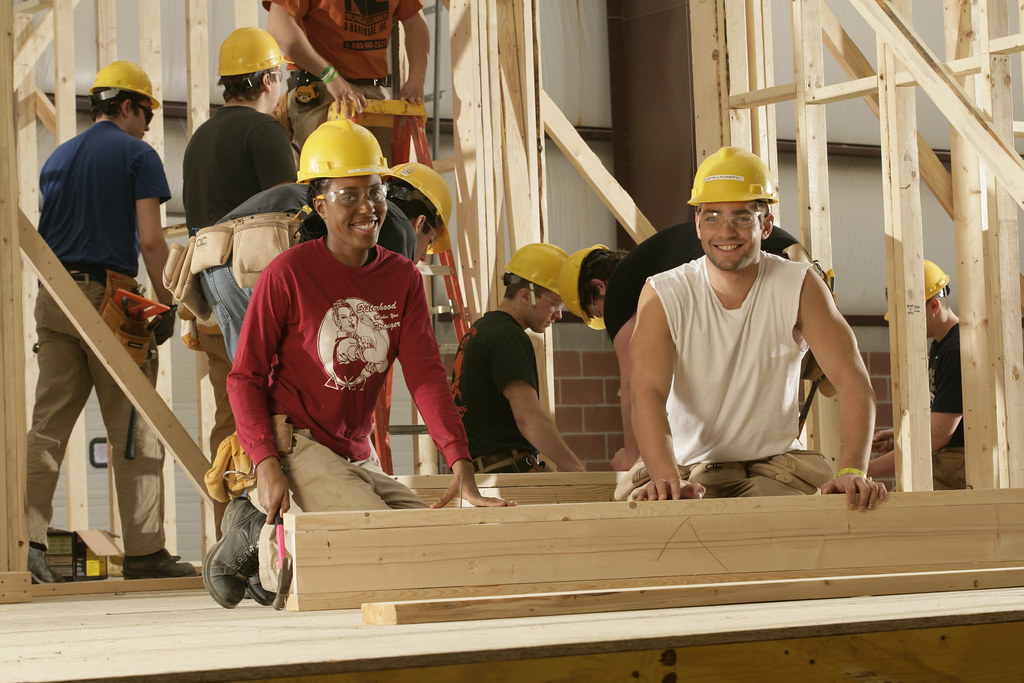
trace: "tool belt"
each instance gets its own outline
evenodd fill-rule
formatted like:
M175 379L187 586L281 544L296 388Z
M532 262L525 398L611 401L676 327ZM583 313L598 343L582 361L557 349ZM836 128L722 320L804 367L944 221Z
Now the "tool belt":
M288 91L294 91L296 101L303 104L312 105L318 104L320 96L320 91L317 84L321 83L319 77L304 70L292 70L287 80ZM392 86L392 78L390 74L380 78L344 78L349 83L355 85L364 85L388 88Z
M620 501L632 501L640 489L650 482L651 478L642 459L638 458L636 462L629 470L624 477L620 479L613 494L613 500ZM686 466L677 466L680 478L685 481L689 478L690 468Z
M216 455L210 469L204 474L204 481L211 497L220 502L225 503L256 487L257 481L256 471L251 459L242 447L235 432L223 440L217 449ZM293 444L293 428L285 415L274 415L271 420L275 438L275 444L279 454L284 455L292 452Z
M170 246L170 251L163 274L164 283L179 304L191 311L202 324L210 324L212 309L204 296L198 278L200 273L210 268L225 265L230 261L233 275L239 286L245 288L254 287L259 275L273 259L293 244L305 213L272 212L239 218L202 229L189 239L188 245L175 244Z
M536 453L529 451L521 451L514 449L505 452L491 455L479 456L471 460L475 471L481 473L493 472L497 470L511 467L516 472L546 472L546 465L540 461Z
M106 269L106 288L98 310L101 317L138 365L142 365L146 359L154 341L150 325L144 320L138 320L132 317L127 310L116 302L115 294L119 289L138 294L140 288L135 278Z

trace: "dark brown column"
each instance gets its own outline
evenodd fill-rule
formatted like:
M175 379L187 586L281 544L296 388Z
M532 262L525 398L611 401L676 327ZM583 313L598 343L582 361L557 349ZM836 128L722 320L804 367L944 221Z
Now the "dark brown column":
M692 219L692 209L686 204L695 170L690 48L689 0L607 0L614 174L657 230ZM634 242L620 226L617 235L619 247L630 249Z

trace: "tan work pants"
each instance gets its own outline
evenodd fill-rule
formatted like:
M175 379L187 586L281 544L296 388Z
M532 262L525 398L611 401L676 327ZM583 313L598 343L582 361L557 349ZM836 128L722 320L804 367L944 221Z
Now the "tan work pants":
M288 481L291 492L291 512L301 512L397 509L421 509L429 507L413 491L383 472L375 456L369 460L355 462L347 460L313 439L308 430L294 430L292 451L280 455L281 467ZM277 590L278 555L274 525L265 525L261 531L259 547L261 582L266 590ZM251 491L250 500L262 513L267 511L259 504L257 492Z
M706 488L705 498L751 497L756 496L804 495L816 493L819 488L834 476L828 461L817 451L792 451L757 461L716 463L700 463L692 467L689 478L689 482L702 484Z
M95 388L108 440L108 462L113 471L125 551L129 555L146 555L164 548L163 513L164 493L162 475L164 452L152 430L143 418L138 418L135 439L135 459L124 459L131 404L46 289L40 288L35 308L37 330L39 374L31 428L27 437L27 486L29 535L32 542L47 545L46 533L53 514L53 497L70 436L91 392ZM98 308L106 287L101 283L92 280L77 283L92 305ZM154 357L143 364L141 368L151 383L155 383L158 360Z
M963 447L946 447L933 454L933 490L958 490L966 488L965 464Z
M327 120L329 107L334 101L330 94L322 84L317 82L316 86L320 95L315 104L307 105L296 101L294 89L287 94L287 108L292 134L292 143L296 153L300 151L305 141L314 130ZM390 160L392 132L391 128L374 127L369 129L380 143L383 155ZM352 84L353 90L368 99L382 100L388 97L387 91L380 86Z

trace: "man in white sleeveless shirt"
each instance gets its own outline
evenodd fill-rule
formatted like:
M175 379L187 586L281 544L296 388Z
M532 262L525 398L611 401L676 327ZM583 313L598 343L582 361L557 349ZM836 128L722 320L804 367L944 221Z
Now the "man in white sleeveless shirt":
M634 378L632 409L641 455L651 481L634 493L637 500L827 493L845 493L848 507L871 508L885 497L886 488L866 476L874 418L874 395L852 331L838 311L826 284L804 263L793 262L762 252L761 244L772 232L771 204L778 200L768 167L756 156L738 148L724 147L703 162L698 170L689 203L696 206L696 225L706 256L650 278L641 295L631 349ZM801 362L808 347L838 391L842 446L836 476L821 453L803 450L798 438L798 398Z

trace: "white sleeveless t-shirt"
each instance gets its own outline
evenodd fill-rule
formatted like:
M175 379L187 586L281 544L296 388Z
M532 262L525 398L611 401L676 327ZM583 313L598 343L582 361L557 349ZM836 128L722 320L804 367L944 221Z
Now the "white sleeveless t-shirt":
M793 262L764 252L756 280L740 309L726 310L709 283L706 256L648 279L657 293L665 311L676 352L674 375L666 408L671 429L674 454L679 465L691 465L702 462L731 462L757 460L800 448L798 418L801 361L808 347L795 329L802 285L810 264Z

